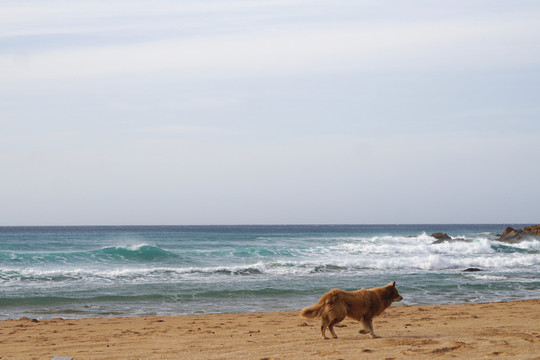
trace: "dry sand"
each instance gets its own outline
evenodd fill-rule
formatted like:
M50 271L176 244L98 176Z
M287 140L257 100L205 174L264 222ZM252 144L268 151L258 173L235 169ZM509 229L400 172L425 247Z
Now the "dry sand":
M393 306L374 321L375 330L382 338L373 340L367 335L358 334L361 324L347 319L336 328L339 339L321 340L318 320L301 319L297 312L256 313L157 317L80 319L74 320L57 319L40 321L29 319L0 321L0 359L50 359L54 356L70 356L75 360L88 359L334 359L426 359L444 358L465 359L540 359L540 300L464 305L403 306Z

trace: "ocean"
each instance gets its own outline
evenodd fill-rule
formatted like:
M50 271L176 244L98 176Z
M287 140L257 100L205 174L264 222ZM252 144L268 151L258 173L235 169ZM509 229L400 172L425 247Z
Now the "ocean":
M380 286L395 281L404 300L396 305L479 303L540 298L540 240L526 241L516 244L501 243L495 240L507 225L520 228L528 224L491 224L487 225L338 225L230 226L117 226L63 227L0 227L0 319L27 317L35 319L167 315L297 310L317 302L323 293L333 288L350 290ZM433 244L432 232L444 232L463 241ZM469 268L477 268L482 271L465 272Z

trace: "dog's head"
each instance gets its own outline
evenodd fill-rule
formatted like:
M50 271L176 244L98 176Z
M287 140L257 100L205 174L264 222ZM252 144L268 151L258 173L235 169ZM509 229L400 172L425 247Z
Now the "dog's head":
M394 282L388 284L387 286L389 289L389 296L392 302L398 302L402 300L404 298L399 294L394 281Z

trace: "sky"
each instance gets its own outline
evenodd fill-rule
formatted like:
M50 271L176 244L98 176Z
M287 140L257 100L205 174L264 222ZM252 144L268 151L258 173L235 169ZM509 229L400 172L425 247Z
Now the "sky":
M0 8L0 226L51 225L366 224L447 223L540 223L540 2L536 1L308 0L88 0L66 1L2 0Z

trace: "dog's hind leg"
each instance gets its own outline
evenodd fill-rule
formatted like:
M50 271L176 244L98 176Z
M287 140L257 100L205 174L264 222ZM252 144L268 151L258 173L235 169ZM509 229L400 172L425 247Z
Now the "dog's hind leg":
M327 318L323 316L322 320L321 329L321 334L323 339L328 339L328 337L326 335L326 329L328 326L328 320ZM332 333L332 330L331 331Z
M333 337L333 338L337 339L338 337L334 331L334 326L344 320L347 314L346 306L342 306L338 308L337 307L335 312L333 313L334 317L329 324L329 329Z
M328 326L329 329L334 339L337 339L338 337L334 331L333 327L335 327L333 326L341 321L342 320L337 319L333 319Z

